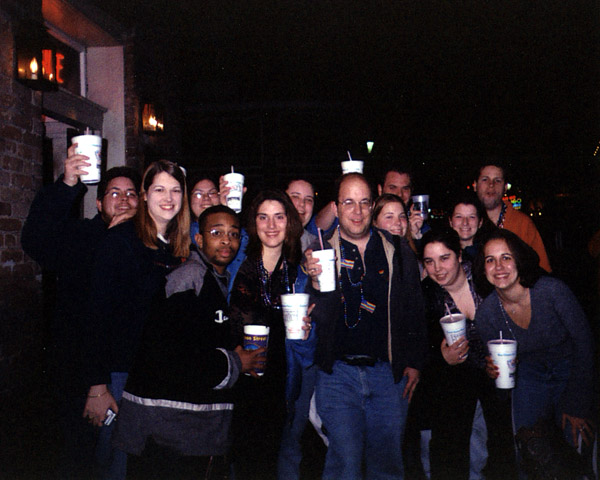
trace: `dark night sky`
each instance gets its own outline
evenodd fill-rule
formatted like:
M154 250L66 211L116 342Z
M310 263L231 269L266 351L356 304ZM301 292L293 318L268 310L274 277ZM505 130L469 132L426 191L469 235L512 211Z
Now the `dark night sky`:
M597 2L461 1L253 1L124 1L104 0L103 5L124 23L137 23L138 38L145 43L142 62L150 71L159 62L184 104L187 123L207 105L258 102L319 102L329 105L343 105L344 114L322 118L303 128L304 143L313 135L320 140L319 147L343 153L370 137L384 155L433 160L445 170L449 163L464 169L474 156L496 153L511 155L514 165L536 172L541 162L551 178L561 178L565 170L586 168L600 136L598 46L600 17Z

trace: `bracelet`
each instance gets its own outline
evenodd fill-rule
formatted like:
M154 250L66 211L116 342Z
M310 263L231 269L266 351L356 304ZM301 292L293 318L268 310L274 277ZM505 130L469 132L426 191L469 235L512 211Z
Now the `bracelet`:
M100 394L96 395L87 395L87 398L98 398L108 393L109 392L107 389L106 391Z

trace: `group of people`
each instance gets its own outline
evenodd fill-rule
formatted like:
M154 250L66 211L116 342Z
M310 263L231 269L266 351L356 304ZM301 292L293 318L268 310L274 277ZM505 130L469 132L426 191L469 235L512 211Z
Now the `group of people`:
M315 191L308 180L295 178L277 190L258 191L240 216L227 206L228 182L202 177L187 179L181 167L163 159L148 166L142 177L127 167L108 169L97 188L98 216L82 220L72 213L87 189L79 180L90 160L70 148L61 178L42 189L34 201L22 233L24 251L58 277L52 347L64 444L58 466L58 478L178 478L300 479L301 441L313 403L327 448L323 479L433 478L440 479L514 478L525 474L513 438L521 427L530 428L544 418L563 429L566 441L591 449L595 436L594 348L590 328L579 304L566 285L552 276L543 243L531 219L502 200L507 185L504 167L494 162L481 166L473 190L457 198L444 229L428 224L411 203L412 179L407 171L390 167L377 186L377 198L365 174L343 174L335 183L335 200L315 213ZM517 383L513 391L496 390L493 379L499 374L487 351L487 341L503 337L518 341ZM286 339L281 294L308 292L310 299L302 340ZM466 335L448 346L438 320L448 313L463 313L467 320ZM320 291L321 265L314 250L334 249L336 289ZM269 326L268 348L244 350L244 326Z

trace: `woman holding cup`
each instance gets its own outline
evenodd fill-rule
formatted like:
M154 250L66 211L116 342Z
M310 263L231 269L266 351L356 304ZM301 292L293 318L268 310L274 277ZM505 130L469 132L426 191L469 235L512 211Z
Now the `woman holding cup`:
M238 478L253 478L260 473L261 478L274 478L280 439L286 416L286 402L297 386L290 384L294 376L290 370L290 353L283 316L281 295L303 292L307 278L299 266L301 258L300 240L303 230L301 221L294 206L286 194L275 189L259 192L249 207L247 229L249 237L246 257L237 274L231 294L231 324L235 339L241 344L244 334L244 326L261 325L269 327L268 352L263 376L258 380L252 378L240 379L238 387L240 395L234 415L234 445L232 451L235 471ZM302 328L310 333L310 324Z
M580 440L588 448L594 440L593 409L594 385L594 350L591 330L582 308L569 288L558 279L540 274L538 255L516 235L506 229L499 229L489 236L477 257L475 266L477 275L484 286L493 287L493 291L482 304L477 313L476 325L484 342L503 338L517 341L518 366L516 372L516 385L512 392L513 427L515 435L522 427L531 428L540 420L547 420L561 427L568 442L576 446ZM491 378L498 378L498 369L488 355L486 369Z
M470 262L461 263L461 248L458 234L452 228L441 231L429 231L423 237L423 264L428 276L422 281L430 342L428 362L423 372L412 410L409 414L415 418L429 418L431 427L430 462L432 479L469 479L470 468L469 455L471 432L477 401L481 401L489 433L489 449L488 474L493 475L495 469L499 473L507 474L511 462L510 448L512 444L509 430L496 422L502 410L494 395L493 382L484 374L485 358L485 348L475 328L475 313L483 298L475 291ZM508 450L509 454L502 459L501 453ZM455 327L464 325L462 333Z
M102 426L106 418L108 408L118 413L118 406L138 342L154 296L165 284L165 275L180 264L189 254L189 216L184 174L177 164L163 159L151 164L144 173L138 209L133 221L128 221L111 228L97 250L91 283L90 316L86 338L88 343L86 347L87 354L86 379L90 386L83 415L93 425L101 427L96 456L102 463L101 468L107 469L114 478L123 478L126 458L124 453L115 451L111 454L110 439L112 427Z

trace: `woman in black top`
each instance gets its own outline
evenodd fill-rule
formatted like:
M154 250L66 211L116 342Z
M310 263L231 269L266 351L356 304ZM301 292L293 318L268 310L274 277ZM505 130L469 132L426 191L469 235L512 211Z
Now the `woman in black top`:
M481 401L488 429L488 466L485 478L510 478L511 464L514 454L509 450L512 444L508 403L504 405L497 399L494 386L485 373L485 348L475 329L474 318L482 299L475 289L471 273L471 265L467 262L462 263L459 236L454 230L448 229L441 232L427 232L423 238L423 265L429 276L422 281L430 342L428 363L422 375L421 401L428 405L432 436L430 444L431 479L468 479L470 470L469 455L473 417L478 399ZM451 345L447 345L439 320L450 313L462 313L466 318L466 338L461 338Z
M302 234L302 225L297 212L290 200L282 191L261 191L250 205L248 226L249 242L246 252L246 257L236 276L231 294L231 321L234 337L239 345L243 342L243 325L264 325L270 327L268 349L264 375L261 379L241 378L237 386L239 394L234 413L233 431L234 435L233 460L237 478L249 479L256 478L274 478L280 437L286 412L285 403L286 368L285 345L285 331L279 295L296 291L301 292L300 286L293 287L298 278L298 267L300 259L300 238Z
M110 453L110 438L113 428L102 426L109 408L116 412L144 323L148 315L152 298L164 286L165 275L189 256L189 216L184 173L175 163L163 160L151 164L144 174L138 210L133 220L113 227L98 248L93 272L88 329L86 333L88 358L86 376L89 387L88 397L83 414L93 424L101 428L96 455L99 460L101 469L108 470L123 478L125 466L125 454L121 452Z

